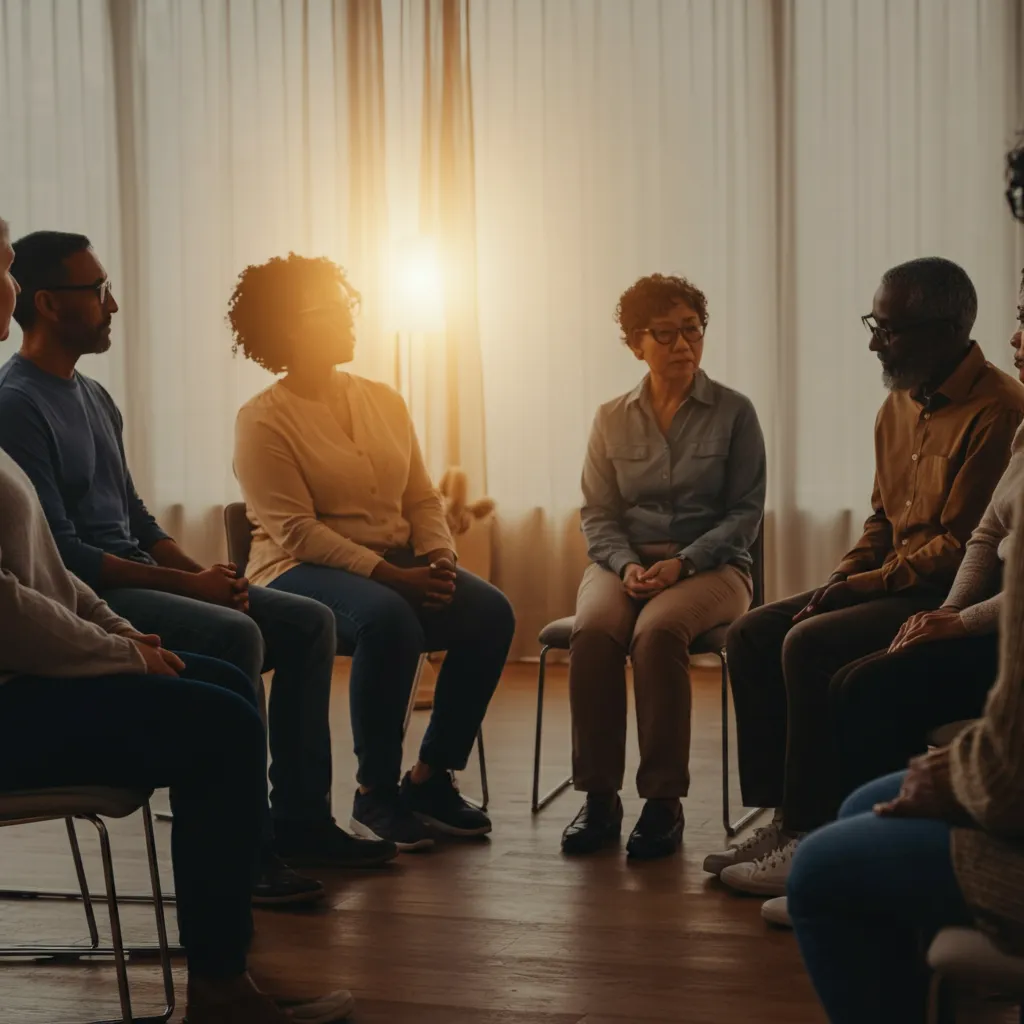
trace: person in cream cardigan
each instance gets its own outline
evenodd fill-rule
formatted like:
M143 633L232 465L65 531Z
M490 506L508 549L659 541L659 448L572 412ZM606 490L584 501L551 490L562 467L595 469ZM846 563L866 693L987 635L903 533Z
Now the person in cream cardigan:
M458 567L442 503L428 475L410 416L401 397L389 386L337 369L355 356L354 314L360 298L341 269L331 261L289 255L243 271L232 296L229 315L236 350L282 378L244 405L236 421L235 468L254 530L248 575L252 583L315 598L335 611L339 644L354 651L350 687L351 714L358 768L351 827L360 836L393 840L402 851L431 845L431 829L458 836L483 835L492 827L485 813L460 798L452 773L464 767L507 657L515 626L511 605L496 588ZM401 781L403 717L421 653L442 650L448 652L438 678L432 718L414 767Z

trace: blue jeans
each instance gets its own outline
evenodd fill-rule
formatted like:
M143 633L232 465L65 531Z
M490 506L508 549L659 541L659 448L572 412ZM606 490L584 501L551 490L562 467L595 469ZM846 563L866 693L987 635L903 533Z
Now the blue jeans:
M809 835L798 847L788 884L788 908L808 972L832 1024L917 1024L926 1020L927 974L924 953L933 935L944 926L971 923L971 916L958 885L951 861L950 825L936 820L879 818L872 811L874 804L895 798L905 773L900 771L859 788L842 806L839 820Z
M262 692L261 672L274 670L268 716L270 756L271 809L274 819L290 821L319 821L329 818L332 771L329 708L335 651L334 617L318 602L254 586L250 591L250 614L154 590L120 589L104 592L106 602L140 631L159 635L167 648L220 658L238 667L249 680L254 695Z
M168 787L173 811L172 854L180 935L192 974L210 978L229 977L243 972L252 931L251 889L266 801L265 736L249 681L228 663L184 654L186 668L181 678L132 674L75 679L19 677L0 685L0 790L94 785L144 790Z
M502 672L515 629L514 612L504 595L491 585L459 568L453 602L441 611L418 610L396 592L371 579L326 566L303 564L284 573L270 584L271 588L319 600L334 612L339 649L354 652L350 684L351 716L359 784L371 787L395 787L401 775L404 717L420 654L431 651L447 651L436 685L433 713L419 754L421 761L439 770L460 770L465 767L477 733Z

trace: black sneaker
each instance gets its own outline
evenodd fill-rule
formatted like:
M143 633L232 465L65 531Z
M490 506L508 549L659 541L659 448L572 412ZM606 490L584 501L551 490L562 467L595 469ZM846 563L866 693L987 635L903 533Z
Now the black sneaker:
M640 817L627 842L627 855L635 859L654 859L671 855L681 848L685 820L680 800L648 800L645 804Z
M492 824L486 813L466 801L460 794L452 772L446 771L436 771L427 782L420 784L412 783L410 774L406 774L401 783L401 796L404 803L420 821L449 836L466 837L482 836L491 832Z
M410 811L400 797L397 786L386 789L375 789L367 793L356 791L350 828L355 835L368 840L386 840L403 852L426 849L434 845L434 841L426 828Z
M617 794L613 798L604 794L588 794L586 802L574 819L563 831L561 843L562 851L568 855L583 855L593 853L606 845L617 843L621 834L623 811L621 800Z
M317 880L306 877L295 872L274 853L267 851L262 855L257 878L253 885L251 901L255 905L283 906L313 903L323 898L325 894L323 883Z
M330 818L322 823L275 821L274 848L279 855L292 863L307 867L336 868L357 868L378 867L394 859L399 852L394 842L354 837L343 830Z

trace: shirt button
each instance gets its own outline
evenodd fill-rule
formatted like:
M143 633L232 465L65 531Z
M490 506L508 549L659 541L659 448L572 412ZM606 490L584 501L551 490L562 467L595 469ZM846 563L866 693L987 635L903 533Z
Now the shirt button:
M912 500L908 500L905 502L905 506L909 508L912 504Z
M931 415L930 413L926 412L923 417L925 420L929 420Z
M375 486L371 486L369 490L371 494L375 494L377 493L377 489Z
M908 543L908 539L904 538L901 542L901 546L906 546Z
M918 461L919 457L917 453L913 454L912 454L911 458L914 462Z
M664 472L662 475L663 480L664 479L668 479L670 477L669 476L668 472Z

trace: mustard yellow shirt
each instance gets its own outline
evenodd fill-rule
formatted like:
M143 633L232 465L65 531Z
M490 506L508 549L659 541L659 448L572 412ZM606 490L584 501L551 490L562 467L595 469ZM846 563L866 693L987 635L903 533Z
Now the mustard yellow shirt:
M454 547L441 500L428 475L409 413L400 395L387 385L336 371L331 403L302 398L279 381L243 405L236 419L234 466L254 529L247 575L252 583L264 586L300 563L321 564L368 577L388 550L412 546L418 555Z

